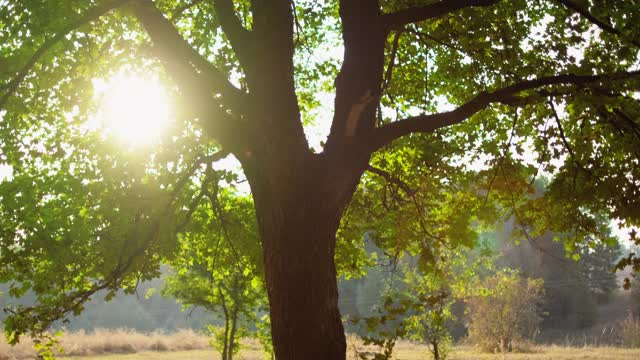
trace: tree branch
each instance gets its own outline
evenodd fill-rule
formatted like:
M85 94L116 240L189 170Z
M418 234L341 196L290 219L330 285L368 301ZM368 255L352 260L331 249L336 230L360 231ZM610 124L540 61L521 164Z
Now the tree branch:
M339 149L347 142L351 142L355 134L365 133L374 127L376 122L376 114L384 78L385 50L387 43L388 33L383 26L382 17L379 1L373 0L341 0L339 11L340 19L343 27L342 34L345 50L341 68L335 80L335 91L334 114L329 136L324 148L326 152L340 153Z
M175 201L177 195L182 189L200 166L204 164L210 165L211 163L216 162L225 158L230 154L228 151L220 150L212 154L199 157L183 175L176 184L172 192L172 197L171 206Z
M160 50L164 60L169 62L186 63L192 66L204 75L210 81L214 88L212 90L221 94L226 103L231 109L240 113L246 108L242 91L231 84L225 75L192 47L182 36L169 20L164 17L164 16L150 0L140 0L135 2L134 13L145 29L153 42L156 49Z
M627 37L618 30L612 26L602 21L597 18L586 9L580 5L571 0L558 0L559 4L560 3L569 9L579 14L598 27L603 30L612 34L614 34L636 46L640 48L640 41Z
M401 28L405 25L422 21L438 17L469 7L482 7L494 5L501 0L444 0L429 5L413 7L393 13L383 15L384 26L389 30Z
M250 40L251 32L244 28L236 14L234 8L233 0L214 0L214 6L218 20L223 30L230 42L241 63L246 66L248 61L252 56Z
M491 179L487 187L487 190L484 202L485 206L488 201L490 196L490 193L503 163L508 156L509 156L509 152L511 148L513 139L515 135L515 132L519 117L516 110L514 113L512 125L509 138L497 163L495 170Z
M178 7L172 11L171 22L175 22L188 10L196 6L204 0L192 0L192 1L183 5Z
M293 69L294 39L294 11L291 0L274 0L270 1L252 1L252 7L253 18L252 31L255 35L256 56L264 57L264 60L257 62L258 71L269 70L284 71L288 72ZM289 78L283 73L277 75L282 78ZM261 64L264 62L274 62L270 64ZM263 77L267 74L259 74ZM269 65L266 68L262 65Z
M573 163L575 163L577 167L586 173L598 183L600 183L601 179L583 165L576 157L572 147L569 142L565 135L564 129L552 99L549 99L548 102L558 129L560 137L565 147L568 152Z
M169 49L153 47L153 51L155 56L160 59L165 69L176 84L182 95L183 106L190 116L200 119L203 128L209 136L218 140L223 146L232 145L237 142L231 140L237 132L238 128L242 126L241 122L231 116L222 106L220 98L213 98L212 93L211 84L206 77L201 77L191 65L185 62L181 62L173 56Z
M518 96L523 92L546 86L559 85L593 86L603 82L618 81L640 77L640 70L629 72L624 72L591 76L587 75L563 74L555 76L549 76L531 80L527 80L489 92L482 92L452 111L433 114L422 114L387 124L370 132L371 133L362 140L367 152L372 152L398 138L411 133L420 132L432 132L438 129L460 123L480 111L485 109L493 103L502 103L508 105L523 105L523 98ZM534 101L530 97L529 102Z
M388 66L387 67L383 81L381 93L388 88L391 82L394 67L398 49L399 47L399 41L402 31L397 31L394 35L392 49Z
M3 108L8 100L15 92L28 73L39 60L49 49L62 40L70 33L85 24L95 20L109 12L132 0L111 0L90 9L82 16L65 27L51 38L45 41L35 52L12 80L5 84L0 85L0 90L5 92L0 99L0 108Z
M394 176L390 173L384 170L375 167L369 164L366 170L371 173L375 174L384 178L387 183L393 184L404 191L408 196L412 196L417 192L412 189L409 185L400 179Z

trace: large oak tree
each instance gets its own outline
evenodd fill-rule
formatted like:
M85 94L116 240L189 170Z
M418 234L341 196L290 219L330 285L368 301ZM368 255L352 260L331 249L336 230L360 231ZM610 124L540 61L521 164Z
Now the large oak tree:
M567 244L590 240L601 231L595 218L603 213L630 226L640 223L640 107L638 103L640 12L635 1L459 0L425 1L362 0L325 1L243 0L65 0L34 1L0 0L0 162L13 173L0 184L0 281L12 283L12 296L31 290L38 295L38 304L10 309L5 326L10 340L25 332L40 333L54 321L80 309L99 290L134 289L137 281L156 276L159 264L176 253L176 238L198 206L203 206L212 186L212 163L230 154L238 159L251 188L260 235L272 323L274 349L278 359L345 359L345 337L338 307L335 250L353 243L336 237L343 217L366 172L373 182L358 193L374 194L380 179L406 200L423 196L417 225L400 216L384 227L418 227L425 250L446 238L463 237L475 217L462 215L476 210L475 218L488 217L487 203L495 203L494 209L509 209L527 234L552 230L565 234ZM172 130L156 148L145 150L116 146L109 139L83 125L95 110L91 80L120 71L158 71L165 76L180 104ZM325 94L334 95L331 129L320 151L309 146L304 126L321 119ZM551 178L544 197L524 196L538 173ZM474 182L466 163L486 165ZM472 206L454 192L485 198ZM359 196L354 215L368 206ZM447 212L437 207L450 202Z

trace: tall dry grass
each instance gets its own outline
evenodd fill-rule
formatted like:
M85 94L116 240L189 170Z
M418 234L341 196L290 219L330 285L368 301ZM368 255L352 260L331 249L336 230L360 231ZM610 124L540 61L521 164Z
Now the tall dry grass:
M627 347L636 348L640 347L640 317L636 317L630 312L627 317L621 322L620 327L621 336L623 345Z
M77 356L79 360L140 360L217 359L221 356L210 347L208 336L189 330L182 330L172 334L152 333L143 333L124 329L119 330L98 330L90 332L79 331L65 334L59 339L65 350L64 356ZM580 346L576 347L558 346L535 346L524 353L501 354L481 353L472 344L453 347L448 360L493 360L497 359L514 360L564 360L587 359L610 360L633 360L640 359L640 348L630 349L615 347L594 347ZM398 341L394 350L394 358L406 360L423 360L431 358L428 346L405 341ZM33 359L36 354L30 341L26 339L12 349L4 340L0 340L0 360ZM359 354L372 356L381 349L370 345L365 346L360 338L350 334L347 338L347 359L352 360L359 359ZM259 342L254 339L243 339L239 358L247 360L263 360L264 356ZM163 351L150 353L150 351Z
M142 333L125 329L108 330L98 329L91 332L80 331L76 332L64 333L59 340L64 353L59 355L72 356L87 356L112 353L133 353L145 351L180 351L204 349L210 349L209 337L191 330L181 330L171 334L155 333ZM31 339L25 338L17 345L11 348L2 337L0 341L0 360L33 359L36 354Z

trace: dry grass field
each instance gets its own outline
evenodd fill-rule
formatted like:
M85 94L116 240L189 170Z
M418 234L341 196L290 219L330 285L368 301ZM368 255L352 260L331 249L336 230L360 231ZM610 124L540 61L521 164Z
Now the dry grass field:
M520 360L576 360L581 359L604 360L635 360L640 359L640 349L630 349L607 347L582 347L578 348L572 347L550 346L542 346L538 347L534 347L530 353L510 354L505 355L497 354L484 354L476 352L473 348L465 347L456 347L450 357L449 360L487 360L491 359ZM415 359L407 357L406 359Z
M59 339L65 355L78 356L88 356L118 353L116 354L135 353L149 351L162 351L171 352L202 349L210 349L209 340L206 336L190 330L182 330L169 335L158 333L146 334L129 330L97 330L87 334L83 331L66 333ZM24 339L17 345L12 347L6 343L4 337L0 335L0 360L34 359L35 353L31 341Z
M500 355L502 354L484 354L478 353L469 348L456 347L448 359L453 360L529 360L574 360L581 359L604 360L636 360L640 358L640 349L596 348L545 347L536 349L534 353ZM144 352L132 354L118 354L68 358L68 360L179 360L185 359L194 360L210 360L219 358L213 350L193 350L191 351L165 352ZM400 348L394 358L400 360L424 360L429 358L425 348L414 347L412 348ZM246 349L239 354L236 359L253 360L262 360L263 357L258 349ZM356 359L350 355L349 360Z
M502 354L480 354L468 348L460 348L456 347L448 359L453 360L527 360L574 360L581 359L604 360L635 360L640 359L640 349L598 348L545 347L536 349L535 353L500 355ZM192 351L166 352L144 352L133 354L120 354L67 358L71 360L181 360L185 359L194 360L210 360L218 358L213 350L194 350ZM400 349L394 358L400 360L423 360L431 358L425 354L426 349ZM259 352L245 350L236 359L253 360L263 359ZM348 359L355 359L351 355Z
M180 360L184 359L197 360L210 360L220 358L210 346L206 336L189 330L184 330L171 335L165 335L157 333L144 334L126 330L100 330L90 333L79 332L62 335L61 343L65 350L65 360ZM487 354L479 353L471 346L456 346L449 356L449 360L487 360L491 359L518 360L571 360L575 359L612 360L640 360L640 349L629 349L606 347L577 347L543 346L533 347L530 352L515 354ZM395 359L408 360L422 360L430 358L427 347L406 342L399 342L395 350ZM35 354L29 343L24 342L13 348L0 340L0 360L33 359ZM241 360L262 360L264 357L259 343L254 340L245 340L243 344L243 349L236 359ZM354 348L361 352L376 350L372 348L363 347L355 337L350 336L348 340L348 356L350 360L356 359Z

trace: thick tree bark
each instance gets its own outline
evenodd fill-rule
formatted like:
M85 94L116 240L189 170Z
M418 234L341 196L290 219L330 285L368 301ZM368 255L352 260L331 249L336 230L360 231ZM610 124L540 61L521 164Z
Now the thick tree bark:
M336 272L333 258L336 225L327 223L326 214L317 213L313 208L314 199L300 198L300 204L300 211L276 227L267 226L268 230L264 237L272 246L265 247L265 266L270 302L273 340L277 359L344 359L346 350L346 342L338 305L338 294L336 282Z
M273 342L277 360L346 359L346 341L338 305L338 295L334 257L336 234L343 211L359 180L359 175L333 170L340 167L327 166L327 160L318 155L314 155L300 163L283 167L269 175L255 178L248 172L252 187L263 245L265 273L270 305Z

